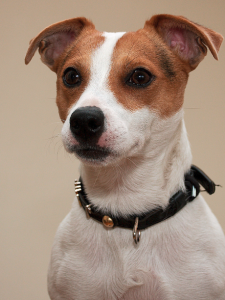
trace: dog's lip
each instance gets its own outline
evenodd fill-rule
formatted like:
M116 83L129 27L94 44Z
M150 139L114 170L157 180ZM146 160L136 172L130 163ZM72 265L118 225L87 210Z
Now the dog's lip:
M83 147L79 146L75 146L74 149L74 151L77 155L79 157L86 160L94 160L101 161L111 154L111 152L108 148L104 148L99 146L89 146Z

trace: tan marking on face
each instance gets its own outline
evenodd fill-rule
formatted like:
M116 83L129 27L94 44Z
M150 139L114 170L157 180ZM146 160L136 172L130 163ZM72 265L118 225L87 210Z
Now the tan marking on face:
M142 29L138 31L126 33L123 37L119 39L115 47L112 59L111 68L108 84L110 89L114 94L118 101L128 110L133 111L146 107L160 115L163 118L169 117L179 111L183 103L184 92L187 81L188 75L182 63L169 49L154 29ZM135 68L144 68L154 75L155 79L151 82L149 86L143 87L137 87L129 86L126 81Z
M57 73L57 94L56 101L60 117L63 122L65 121L68 114L70 108L73 104L77 102L87 86L90 79L91 57L96 48L100 46L104 41L105 38L102 35L102 33L94 29L88 29L81 33L78 39L74 41L65 53L61 56ZM68 67L73 67L80 73L82 80L80 85L72 88L65 86L62 79L64 72Z

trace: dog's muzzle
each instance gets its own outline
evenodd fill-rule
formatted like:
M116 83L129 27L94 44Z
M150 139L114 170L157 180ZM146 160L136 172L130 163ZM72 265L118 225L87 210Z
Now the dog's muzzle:
M105 117L101 109L97 107L93 106L85 106L87 107L82 107L75 110L72 114L70 118L70 130L73 136L79 144L74 146L73 150L78 156L80 158L90 161L102 161L109 155L109 151L106 147L101 147L98 145L98 141L105 129Z

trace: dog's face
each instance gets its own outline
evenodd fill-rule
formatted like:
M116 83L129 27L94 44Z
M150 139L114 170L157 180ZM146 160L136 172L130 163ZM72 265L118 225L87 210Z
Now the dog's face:
M57 101L60 117L63 122L62 136L65 147L69 152L74 152L82 162L90 164L108 165L126 157L137 156L144 153L148 145L155 147L160 132L161 143L170 138L176 128L179 119L178 115L182 108L184 92L188 77L188 73L196 67L206 54L206 45L208 46L215 58L223 38L212 31L191 22L184 18L165 15L157 15L146 23L144 28L136 32L122 33L102 33L96 30L92 23L83 18L72 19L52 25L39 34L31 43L26 59L28 64L38 46L42 59L51 69L57 73Z
M162 118L168 117L176 113L182 107L184 89L187 79L187 75L182 68L182 64L176 63L176 59L163 44L158 36L154 36L154 32L143 30L133 33L100 33L94 30L79 40L67 56L66 60L58 72L57 89L57 101L61 118L65 120L62 133L64 144L67 150L76 153L81 160L107 164L110 161L114 162L121 158L139 154L150 137L151 124L158 115ZM87 52L91 47L92 51Z

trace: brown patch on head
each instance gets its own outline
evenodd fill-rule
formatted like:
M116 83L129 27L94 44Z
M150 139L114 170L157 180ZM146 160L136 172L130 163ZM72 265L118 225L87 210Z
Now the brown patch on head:
M100 32L97 31L91 21L81 17L82 18L75 18L66 20L50 25L38 34L35 38L31 40L25 59L25 63L28 64L38 48L42 62L46 64L51 70L57 73L57 97L56 101L58 106L60 116L62 121L65 121L69 109L72 104L76 102L84 90L88 82L90 75L91 54L104 40ZM65 69L71 67L77 70L81 76L81 82L78 86L70 87L63 85L63 77Z
M156 43L155 47L156 49L156 53L157 57L159 60L160 65L166 76L171 80L173 80L176 74L174 70L174 66L170 57L167 53L168 51L164 48L166 47L158 46Z
M104 38L101 33L94 29L88 29L83 31L77 40L75 40L60 58L59 66L57 73L57 95L56 102L58 107L60 118L64 122L72 105L77 102L87 86L90 79L91 57L96 48L100 46L103 42ZM63 82L63 77L65 70L70 67L71 67L77 70L81 76L81 84L78 86L73 88L65 86Z
M179 111L183 103L184 92L187 81L188 75L179 58L171 52L161 38L154 29L150 30L142 29L136 32L131 32L126 34L119 39L115 47L112 59L111 69L109 77L109 85L110 89L121 104L127 109L131 111L147 107L152 111L157 113L163 118L168 117ZM147 86L143 87L139 86L132 86L128 84L129 77L136 68L142 68L148 71L154 76L154 80Z

